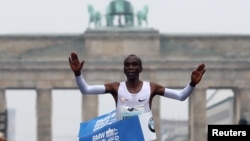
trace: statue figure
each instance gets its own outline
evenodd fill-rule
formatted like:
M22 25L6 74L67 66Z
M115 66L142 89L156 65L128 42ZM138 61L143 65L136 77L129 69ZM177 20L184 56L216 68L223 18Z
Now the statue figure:
M114 23L114 19L115 21L118 16L118 26L121 27L133 27L134 25L134 18L137 18L137 25L141 27L145 24L147 26L148 26L147 15L148 17L148 12L149 10L147 5L146 5L140 10L135 13L132 4L127 0L111 0L111 1L106 8L105 14L106 24L107 27L112 27L116 26ZM89 18L89 22L88 26L90 27L91 24L94 23L94 26L97 27L101 26L102 15L101 14L99 11L95 11L94 7L92 5L88 5Z
M125 2L124 4L125 8L125 12L128 12L126 13L128 14L125 13L125 26L134 26L134 13L133 6L129 3L131 2Z
M116 13L124 13L125 12L125 8L124 4L125 0L115 0L111 2L112 4L113 11Z
M106 22L107 26L114 26L113 21L115 16L118 16L118 20L119 26L133 26L134 22L134 15L133 8L129 1L125 0L115 0L111 1L107 8L106 13ZM123 25L121 21L123 17L125 21L125 22Z
M97 11L95 11L93 6L92 5L88 5L89 19L88 27L89 26L90 27L92 22L93 24L94 22L94 26L97 27L101 26L101 20L102 16L101 18L101 13Z
M147 27L148 23L147 18L148 13L149 9L148 11L148 7L146 4L142 9L138 11L136 15L137 17L138 26L142 26L143 22L144 21Z
M111 13L111 8L108 6L106 9L106 15L105 13L106 23L107 28L108 27L112 27L113 26L113 22L114 16L113 16L109 13Z

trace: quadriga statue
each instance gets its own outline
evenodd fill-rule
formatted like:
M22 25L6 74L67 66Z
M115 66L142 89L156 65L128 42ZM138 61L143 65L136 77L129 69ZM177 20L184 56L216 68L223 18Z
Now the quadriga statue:
M117 16L118 16L118 26L133 26L134 24L134 14L133 7L129 1L125 0L114 0L110 2L106 10L106 24L109 28L110 27L114 26L114 17ZM125 22L123 24L122 22L122 18L123 18Z

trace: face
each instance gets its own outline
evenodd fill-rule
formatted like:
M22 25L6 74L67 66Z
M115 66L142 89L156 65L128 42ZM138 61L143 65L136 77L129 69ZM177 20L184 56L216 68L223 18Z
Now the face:
M139 75L142 70L142 68L139 58L135 56L129 56L129 57L125 59L124 64L124 72L128 79L134 79L139 78Z

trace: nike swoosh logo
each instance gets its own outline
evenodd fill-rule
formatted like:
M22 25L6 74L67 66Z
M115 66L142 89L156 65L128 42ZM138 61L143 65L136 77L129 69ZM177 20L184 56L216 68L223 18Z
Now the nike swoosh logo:
M146 100L147 99L141 99L143 100L140 99L137 101L142 102Z

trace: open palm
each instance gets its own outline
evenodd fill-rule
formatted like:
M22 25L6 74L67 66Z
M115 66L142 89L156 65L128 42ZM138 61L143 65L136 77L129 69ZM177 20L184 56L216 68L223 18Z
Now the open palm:
M206 71L205 66L204 64L201 64L192 72L191 77L191 83L195 85L199 83L201 80L203 76L203 75L205 72Z
M81 62L79 61L78 56L75 52L72 52L70 57L69 58L69 63L72 70L76 75L80 75L81 74L81 70L83 66L84 62L84 60Z

